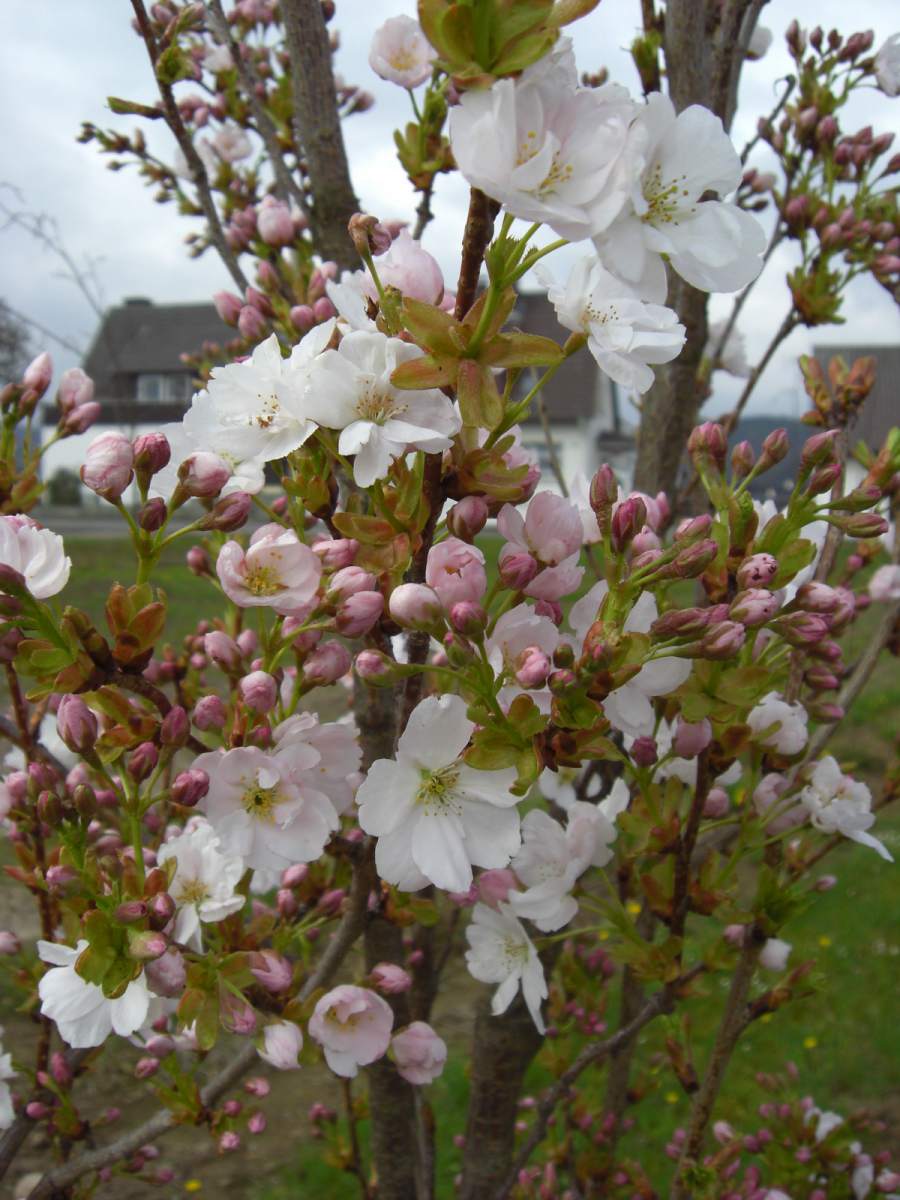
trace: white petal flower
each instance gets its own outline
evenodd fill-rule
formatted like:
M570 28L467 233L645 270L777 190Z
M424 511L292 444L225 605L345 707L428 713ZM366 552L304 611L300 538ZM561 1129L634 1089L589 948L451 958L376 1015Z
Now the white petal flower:
M312 861L321 855L330 836L339 827L339 819L332 803L324 792L295 782L294 775L302 761L308 769L314 767L321 757L311 745L268 754L254 747L239 747L223 753L215 752L199 756L193 765L207 772L210 778L209 791L200 804L220 840L223 853L244 858L245 866L258 870L280 871L293 864Z
M38 986L42 1014L55 1022L62 1038L68 1045L77 1048L101 1045L113 1032L126 1038L144 1024L150 1002L150 993L143 973L129 983L123 994L115 999L108 999L100 987L83 979L76 971L75 964L79 956L88 946L87 940L80 940L75 948L40 940L37 944L39 957L53 968L43 975Z
M606 270L594 256L588 255L575 263L564 287L557 285L548 271L537 269L538 278L548 290L548 298L554 306L559 321L565 328L587 335L589 350L603 372L621 386L643 394L651 387L655 377L650 365L668 362L677 357L685 342L685 330L674 311L661 305L644 303L634 288Z
M0 564L8 565L24 577L27 590L37 599L45 599L56 594L64 588L68 580L71 567L71 559L65 555L63 540L60 535L42 527L30 518L22 516L2 516L0 520Z
M522 846L510 865L527 890L509 893L509 903L519 917L531 920L544 932L554 932L570 922L577 912L577 903L570 894L578 877L587 864L567 837L561 825L542 810L536 809L528 813L522 823Z
M172 859L176 861L176 869L168 889L177 905L174 939L199 951L202 947L200 922L218 922L244 907L245 897L234 892L244 872L244 865L241 856L223 854L219 839L210 823L202 817L192 817L181 833L161 846L157 857L160 864Z
M894 860L882 842L866 831L874 824L875 817L871 810L871 794L867 786L843 774L833 756L826 756L815 765L807 784L800 793L800 801L807 809L814 827L828 834L838 833L873 849L888 862Z
M551 658L560 641L560 633L552 620L536 613L529 605L521 604L503 614L497 621L490 635L485 642L485 649L495 677L503 682L498 694L499 701L506 709L523 690L514 677L521 655L531 647L536 647ZM549 713L551 702L549 688L529 689L528 693L542 712Z
M18 1076L12 1066L11 1054L0 1052L0 1130L6 1130L12 1123L15 1117L11 1092L8 1081ZM0 1027L0 1036L3 1032L2 1026Z
M432 64L436 53L426 38L418 22L406 15L399 15L388 19L375 31L369 53L369 63L374 72L382 78L409 90L424 82L432 75Z
M354 480L362 488L387 474L391 462L413 447L433 454L450 448L452 438L462 425L451 401L437 389L400 391L391 384L390 376L399 364L421 356L421 349L376 331L354 330L344 336L336 350L325 350L313 364L310 386L303 409L318 424L341 431L338 443L339 453L354 457Z
M508 1008L520 986L528 1009L539 1032L544 1033L545 1027L541 1012L541 1002L549 995L543 969L535 947L509 905L501 903L496 910L479 902L473 910L473 918L466 931L469 948L466 953L467 968L473 977L483 982L500 984L492 1000L492 1013L499 1016Z
M791 755L797 754L807 745L809 716L800 702L788 703L774 691L764 697L748 714L747 723L761 745L773 748L780 754ZM773 726L777 727L763 738L759 736Z
M718 117L706 108L695 104L676 115L671 99L661 93L653 93L630 127L625 155L632 184L630 203L619 218L595 242L601 260L613 272L633 285L645 299L659 303L665 299L666 287L661 255L666 254L674 270L693 286L706 291L737 291L759 275L766 243L764 231L754 216L722 200L700 201L707 190L725 196L739 185L742 170L739 158Z
M717 357L714 366L737 378L748 378L751 370L747 355L746 342L742 332L733 325ZM706 352L708 356L715 351L726 327L726 322L724 321L713 322L709 325Z
M553 51L525 70L518 79L500 79L489 89L468 89L450 112L450 140L456 162L467 181L501 203L510 214L534 222L544 222L568 240L580 240L605 230L618 214L627 198L629 183L622 156L635 107L626 90L612 83L599 88L579 88L570 39L561 37Z
M375 863L383 879L407 891L418 890L430 882L449 892L466 892L472 881L472 865L489 868L506 866L521 844L517 798L509 791L516 779L515 770L483 771L471 768L460 759L474 729L463 700L454 694L424 699L415 709L398 744L396 760L376 759L357 793L360 827L377 838Z
M760 966L768 970L779 972L785 970L792 948L791 944L779 938L768 938L764 944L759 956Z
M328 797L338 814L343 814L352 803L358 780L358 772L362 755L355 727L351 724L335 722L321 724L316 714L303 712L292 716L273 729L273 745L279 753L279 759L288 766L291 781L299 787L307 787L323 793ZM311 746L318 756L312 764L304 749Z
M877 84L888 97L895 97L900 95L900 32L890 35L874 57L874 70Z

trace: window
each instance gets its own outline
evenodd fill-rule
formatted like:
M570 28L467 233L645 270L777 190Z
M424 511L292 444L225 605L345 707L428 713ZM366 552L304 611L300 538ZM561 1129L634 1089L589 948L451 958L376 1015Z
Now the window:
M157 404L188 403L192 395L192 376L188 373L148 373L137 375L136 397L139 404Z

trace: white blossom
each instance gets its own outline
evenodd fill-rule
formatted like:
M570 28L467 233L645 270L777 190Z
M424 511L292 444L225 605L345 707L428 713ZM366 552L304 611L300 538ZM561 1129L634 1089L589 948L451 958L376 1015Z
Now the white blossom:
M780 754L789 755L798 754L806 745L808 738L808 714L800 702L787 702L775 692L770 692L748 714L747 723L761 745L772 748ZM773 726L777 726L771 732L765 733Z
M376 331L352 330L343 337L337 349L324 350L313 365L311 384L304 407L308 416L324 427L340 430L338 449L341 454L354 457L354 480L362 488L385 476L392 462L411 447L434 453L448 450L462 423L450 400L437 389L400 391L389 380L396 367L423 354L419 348Z
M625 155L631 182L631 197L622 214L594 243L606 267L628 282L646 299L660 304L666 296L666 278L662 255L666 255L673 269L691 285L705 291L737 291L756 277L761 269L766 240L762 226L754 216L723 200L700 200L708 190L724 196L737 189L742 171L740 160L719 119L706 107L693 104L677 115L671 99L659 92L653 93L630 127Z
M475 770L460 759L475 727L467 717L465 701L453 694L424 699L416 706L398 743L396 760L376 759L358 791L359 823L364 831L377 837L376 864L381 877L405 891L416 891L430 883L450 892L466 892L472 883L472 866L505 867L520 846L520 826L517 799L510 791L517 775L513 769L491 771Z
M65 553L62 536L44 528L28 516L0 516L0 564L7 565L23 576L29 593L37 599L45 599L56 594L66 586L71 568L71 560Z
M807 809L814 827L828 834L838 833L859 843L875 849L880 856L888 861L894 860L880 840L866 831L874 824L875 817L871 810L871 792L867 786L842 773L835 759L827 755L815 765L807 784L800 793L800 801Z
M76 971L75 963L89 943L82 939L75 948L39 940L37 946L40 958L51 967L42 977L38 986L42 1015L54 1021L63 1040L74 1048L100 1046L113 1032L125 1038L144 1025L150 1002L150 995L143 972L130 982L121 996L114 999L107 998L100 987L83 979Z
M375 32L369 51L369 64L377 75L404 88L411 89L426 81L431 75L433 61L436 55L417 21L405 15L398 15L387 19Z
M890 35L880 48L874 58L874 72L878 85L887 96L894 97L900 95L900 32Z
M642 394L652 386L655 377L651 365L669 362L679 354L685 342L685 330L674 311L661 305L645 303L631 286L606 270L594 256L588 254L575 263L564 286L557 285L548 271L537 268L536 274L545 287L561 324L568 329L586 335L588 348L601 370L618 384Z
M470 947L466 952L467 968L474 978L482 982L499 984L492 1000L492 1014L497 1015L504 1013L512 1002L520 986L526 1005L539 1032L543 1034L545 1030L540 1004L549 995L543 969L536 951L523 926L507 904L501 903L494 909L480 902L474 908L472 920L465 933Z
M759 965L765 969L778 972L785 970L792 948L792 944L777 938L768 938L764 944L759 955Z
M526 69L518 79L501 78L489 89L468 89L450 112L450 141L456 161L465 180L501 203L510 214L534 222L545 222L563 238L581 240L608 228L627 198L629 183L621 158L635 106L625 89L611 83L599 88L579 88L570 39L560 38L554 51Z
M200 804L219 838L224 853L242 857L246 866L254 869L280 871L292 864L312 861L320 857L329 838L339 825L339 818L328 796L322 791L307 785L305 773L319 762L320 754L311 745L299 742L269 754L255 747L240 747L224 752L213 752L199 756L192 765L207 772L210 779L209 791Z
M168 889L177 906L174 933L175 940L198 951L202 948L200 922L219 922L243 907L246 898L235 891L245 870L241 856L223 854L219 838L207 820L193 816L181 833L161 846L157 856L160 865L174 858L176 867Z
M15 1117L9 1080L16 1078L17 1072L13 1069L10 1052L0 1052L0 1130L6 1130L12 1123ZM0 1037L4 1030L0 1026Z

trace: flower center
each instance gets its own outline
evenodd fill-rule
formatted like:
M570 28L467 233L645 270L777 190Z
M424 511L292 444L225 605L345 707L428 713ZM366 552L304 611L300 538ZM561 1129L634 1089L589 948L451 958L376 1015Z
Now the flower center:
M265 787L261 786L259 782L255 780L243 793L241 800L246 812L252 817L270 824L274 822L274 810L280 802L280 798L277 786Z
M550 169L542 181L535 187L530 189L530 193L539 198L543 198L556 192L560 186L564 185L571 180L573 173L573 166L569 163L563 161L560 152L554 153ZM522 166L531 160L539 151L538 135L536 130L529 130L519 148L516 160L516 166Z
M409 70L417 65L417 58L414 48L408 47L401 47L392 53L389 59L390 65L399 71L404 71Z
M280 412L280 403L274 394L267 396L260 394L257 397L260 403L259 411L248 419L249 424L256 425L262 429L268 429L277 422Z
M454 790L458 781L460 770L458 764L453 763L433 771L421 771L422 781L416 793L416 803L422 805L426 815L460 815L462 810L459 799Z
M512 935L508 935L503 938L501 945L501 954L507 968L510 972L527 962L528 956L528 946Z
M359 398L357 402L356 409L359 419L369 421L380 425L393 415L406 410L406 405L399 403L397 399L378 385L375 381L367 381L362 384Z
M203 880L199 879L190 879L182 882L176 899L183 904L198 904L205 900L209 897L209 890Z
M685 206L684 201L690 194L683 186L687 175L683 175L673 180L663 180L661 167L657 162L645 177L642 184L642 192L648 208L641 218L642 222L657 225L671 223L677 225L686 208L688 212L696 211L693 205Z
M267 565L252 566L246 571L245 586L253 595L262 596L274 595L282 589L282 582L273 568Z

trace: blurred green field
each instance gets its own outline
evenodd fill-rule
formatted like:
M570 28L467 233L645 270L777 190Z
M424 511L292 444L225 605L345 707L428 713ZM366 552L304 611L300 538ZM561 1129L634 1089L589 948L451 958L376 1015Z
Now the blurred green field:
M892 1124L891 1143L900 1152L900 1030L896 1017L900 959L900 867L882 862L872 851L847 843L827 858L821 870L838 875L839 884L791 922L781 934L794 945L792 964L815 959L814 993L752 1027L737 1051L718 1115L738 1122L764 1099L754 1081L755 1072L779 1070L791 1058L800 1067L799 1094L811 1094L821 1106L843 1112L866 1105ZM833 743L833 752L875 788L886 763L897 758L900 676L895 659L883 661ZM323 1143L305 1138L304 1108L315 1098L312 1079L291 1081L296 1097L293 1149L269 1149L284 1164L273 1181L266 1170L251 1194L254 1200L285 1200L299 1194L339 1200L360 1195L355 1178L338 1174L323 1160ZM434 1022L451 1044L451 1058L443 1077L427 1091L439 1121L440 1197L450 1197L461 1154L451 1141L465 1124L467 1035L458 1016L444 1029L440 1008ZM102 603L111 582L133 583L134 565L129 546L119 539L67 538L74 567L66 599L102 621ZM655 1157L669 1132L687 1115L688 1103L667 1066L648 1079L658 1097L633 1111L638 1124L622 1144L622 1151L642 1161L652 1147ZM211 586L208 600L198 597L198 582L183 564L187 538L165 556L156 578L170 600L166 640L178 644L200 616L217 613L221 602ZM691 1004L692 1029L701 1066L722 996L719 985L710 985L710 995ZM900 812L880 816L877 833L900 861ZM463 975L454 981L453 1007L460 1014L478 994L478 985ZM870 611L852 634L848 658L864 644L879 615ZM530 1086L537 1091L548 1076L539 1059L531 1073ZM658 1024L644 1034L649 1049L662 1042ZM604 1085L602 1071L585 1077L585 1086L599 1090ZM500 540L491 537L484 545L493 561ZM365 1145L366 1121L360 1128Z

